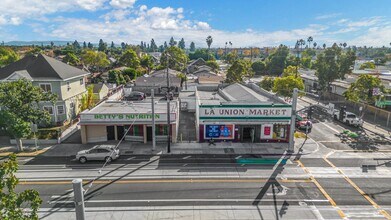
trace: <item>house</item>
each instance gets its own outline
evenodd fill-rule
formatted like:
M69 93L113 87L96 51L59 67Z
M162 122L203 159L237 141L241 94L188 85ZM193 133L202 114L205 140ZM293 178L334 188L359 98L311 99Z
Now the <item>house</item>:
M214 76L218 75L214 72L213 72L211 67L204 65L203 66L199 66L197 70L192 73L193 75L198 77L203 76Z
M154 64L155 65L159 65L160 63L160 61L162 53L160 52L149 52L151 53L147 53L152 57Z
M162 78L162 77L166 78L167 76L167 69L160 69L162 70L157 70L151 73L150 76L151 77L157 77ZM172 78L177 78L178 74L182 73L178 71L177 70L169 69L168 69L169 77Z
M94 101L95 99L97 103L98 102L103 99L107 97L109 93L109 87L105 84L102 83L98 84L90 84L93 85L93 89Z
M200 66L202 66L206 65L206 61L204 59L200 58L199 58L196 60L191 62L187 67L187 71L188 75L189 73L191 74L197 70L198 70L199 65Z
M200 84L221 84L224 80L225 79L221 76L215 75L211 75L207 76L199 76L197 79L197 83Z
M42 54L37 55L29 55L0 69L0 82L16 80L24 78L28 80L32 81L33 85L40 87L45 92L51 92L57 95L58 99L54 105L51 103L40 103L40 107L48 111L52 118L52 123L57 124L61 124L76 117L80 110L80 102L82 95L86 93L85 79L89 73Z

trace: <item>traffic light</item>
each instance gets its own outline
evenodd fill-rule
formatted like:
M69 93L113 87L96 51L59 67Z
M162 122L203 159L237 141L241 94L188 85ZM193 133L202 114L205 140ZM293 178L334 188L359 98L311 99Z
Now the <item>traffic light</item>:
M281 217L285 214L286 214L287 209L288 211L289 203L286 201L285 200L279 212L280 217Z
M311 105L308 110L308 115L307 115L310 120L312 118L313 108Z

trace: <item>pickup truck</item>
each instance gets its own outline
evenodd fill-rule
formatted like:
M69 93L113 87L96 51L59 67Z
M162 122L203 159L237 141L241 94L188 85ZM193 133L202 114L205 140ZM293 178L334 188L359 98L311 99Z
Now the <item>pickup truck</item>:
M352 112L348 112L346 111L343 118L340 118L340 111L338 110L334 110L333 115L334 119L337 120L338 120L345 124L352 126L361 127L363 124L363 120L358 117L353 113Z

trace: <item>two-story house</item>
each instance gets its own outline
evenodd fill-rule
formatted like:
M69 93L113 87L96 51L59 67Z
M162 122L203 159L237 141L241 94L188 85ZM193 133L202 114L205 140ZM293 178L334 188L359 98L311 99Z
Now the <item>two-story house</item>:
M38 86L45 92L51 92L58 95L58 101L54 105L51 103L40 103L41 108L48 111L52 117L53 124L61 124L76 117L80 110L80 103L82 95L86 93L85 79L89 73L42 54L36 55L29 55L11 64L0 69L0 82L16 80L23 78L32 81L33 85Z

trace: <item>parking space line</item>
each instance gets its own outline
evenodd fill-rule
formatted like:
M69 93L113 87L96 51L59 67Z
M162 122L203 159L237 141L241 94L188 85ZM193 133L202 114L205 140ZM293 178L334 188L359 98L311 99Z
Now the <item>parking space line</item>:
M342 219L346 219L346 216L344 212L338 207L336 203L333 199L326 191L322 186L311 173L304 165L299 159L297 162L302 169L308 174L310 175L310 178L312 181L317 187L320 191L334 208L336 209L339 215Z
M329 153L323 157L324 161L337 170L337 172L341 174L345 180L363 196L374 208L378 210L378 212L388 219L391 219L391 215L386 211L383 209L373 200L360 188L359 189L358 185L353 182L342 170L337 167L329 160L328 161L328 157L334 153L335 151L329 152Z

